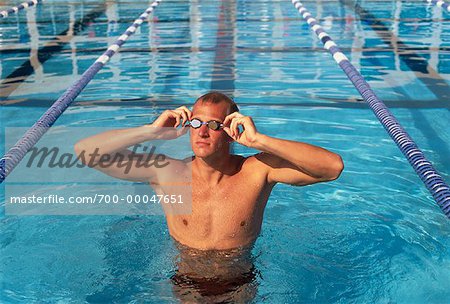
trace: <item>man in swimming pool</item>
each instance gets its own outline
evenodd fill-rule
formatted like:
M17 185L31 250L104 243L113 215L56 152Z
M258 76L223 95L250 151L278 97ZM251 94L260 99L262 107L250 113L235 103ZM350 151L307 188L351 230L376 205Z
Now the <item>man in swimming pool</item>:
M258 132L252 118L240 113L236 104L225 95L218 92L211 92L198 98L191 111L185 106L163 112L152 124L139 127L105 132L82 140L76 144L75 149L78 155L83 151L88 153L98 149L98 158L91 165L109 175L126 180L149 182L158 193L158 181L163 174L179 175L180 171L192 172L192 214L176 215L165 213L170 234L178 242L189 247L204 250L219 250L235 248L253 243L260 232L265 207L272 189L278 183L302 186L319 182L332 181L339 177L344 166L340 156L322 148L305 143L275 138ZM112 165L99 167L101 155L109 155L112 160L117 153L124 155L132 161L137 161L140 157L126 148L136 144L157 139L169 139L174 137L173 133L168 135L164 130L178 127L176 136L181 136L190 128L190 139L194 156L183 160L172 160L165 169L133 165L126 175L121 167ZM230 145L233 141L262 152L248 157L230 154Z

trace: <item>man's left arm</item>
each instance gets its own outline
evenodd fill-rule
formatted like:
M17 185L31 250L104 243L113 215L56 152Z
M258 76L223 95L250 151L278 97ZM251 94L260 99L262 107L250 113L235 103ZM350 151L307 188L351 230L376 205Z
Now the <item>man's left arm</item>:
M257 132L256 128L251 117L236 112L227 116L224 122L226 127L224 129L227 134L240 144L263 151L255 157L264 164L267 170L267 182L272 183L279 182L294 185L306 185L314 183L334 180L339 177L344 167L343 162L340 156L320 147L305 143L275 138ZM243 129L242 133L239 130L239 124Z

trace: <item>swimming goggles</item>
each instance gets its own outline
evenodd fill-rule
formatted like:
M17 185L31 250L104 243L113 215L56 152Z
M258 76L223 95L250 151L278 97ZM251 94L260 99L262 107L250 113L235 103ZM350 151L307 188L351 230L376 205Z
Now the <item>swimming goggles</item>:
M195 118L191 120L190 119L189 124L190 126L195 129L199 128L203 125L207 125L209 129L216 131L224 127L223 123L213 120L211 120L207 122L203 122L199 119Z

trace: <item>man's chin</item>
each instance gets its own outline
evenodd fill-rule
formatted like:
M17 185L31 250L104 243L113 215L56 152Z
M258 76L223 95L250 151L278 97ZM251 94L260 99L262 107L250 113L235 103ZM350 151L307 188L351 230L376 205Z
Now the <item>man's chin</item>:
M193 149L193 152L196 157L199 157L204 158L210 156L212 153L210 151L206 151L203 149Z

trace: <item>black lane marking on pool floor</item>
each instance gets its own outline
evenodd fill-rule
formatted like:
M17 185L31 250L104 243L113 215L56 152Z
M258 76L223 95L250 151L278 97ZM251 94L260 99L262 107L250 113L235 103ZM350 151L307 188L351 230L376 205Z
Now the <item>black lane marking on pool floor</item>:
M169 55L164 58L168 60L166 68L167 68L164 73L159 73L155 67L151 64L149 64L149 71L153 70L156 76L155 83L162 84L162 90L158 94L165 96L171 96L176 94L182 84L181 82L184 75L189 72L188 67L184 61L180 60L179 56L173 56ZM191 27L187 25L177 27L177 30L172 35L170 39L172 39L178 43L185 45L192 45L191 34ZM186 1L182 3L177 3L182 10L182 11L189 12L189 5ZM160 11L158 18L164 13ZM128 49L129 48L123 48L121 52ZM148 18L148 20L155 20L152 18ZM143 70L147 69L143 66ZM146 56L150 57L152 56L148 55Z
M183 53L206 52L215 52L215 47L200 47L196 48L183 46L171 46L163 47L134 47L121 49L120 53L148 53L152 52L159 53ZM322 47L251 47L235 46L235 52L266 53L290 53L313 52L321 52L328 53L328 51ZM430 52L450 52L450 47L441 46L439 47L420 47L396 48L400 55L401 52L407 52L408 54L412 51L422 52L426 54ZM357 48L341 47L341 51L348 53L353 52L369 52L380 53L387 52L392 53L392 49L388 47ZM28 48L22 48L20 49L6 49L0 50L0 54L17 54L21 53L28 54L31 50ZM77 54L85 54L96 53L104 51L104 48L91 48L87 49L77 48ZM67 49L60 52L63 54L72 52L72 50Z
M450 103L450 85L441 77L439 73L432 68L428 63L428 59L412 51L404 54L398 53L400 60L406 64L411 71L415 72L416 78L420 81L439 99L444 103ZM347 0L340 0L344 4L354 11L359 17L362 22L368 24L371 28L379 37L383 42L393 49L392 40L396 40L396 47L403 49L410 49L406 43L405 43L393 34L388 26L369 11L356 3L352 6ZM423 74L427 74L431 77L424 77Z
M234 35L236 12L236 0L222 0L220 6L218 25L216 36L215 55L213 66L211 84L211 90L215 90L220 91L233 99L235 88L235 75L236 63L234 51L236 49L234 45Z
M175 108L180 105L170 97L162 98L158 97L129 98L117 99L92 100L86 101L79 100L74 102L73 106L102 106L139 107L147 107L152 108L156 107ZM363 100L351 100L322 97L315 97L321 101L315 102L300 102L274 103L240 102L237 100L239 106L260 106L268 107L272 106L289 107L320 107L331 108L354 109L369 109L369 106ZM415 109L443 109L450 110L450 104L444 103L440 100L382 100L390 108ZM12 99L10 104L1 104L2 107L42 107L47 108L53 104L55 100L39 99L25 99L24 101L16 102ZM192 106L192 103L185 103L186 106Z
M301 17L286 17L282 18L237 18L233 20L236 22L252 22L259 23L286 22L297 22L305 20ZM440 18L378 18L378 20L385 21L392 21L415 22L449 22L450 18L444 17ZM174 22L177 23L190 23L192 19L188 18L181 18L159 19L155 20L147 20L148 23L157 23L162 24L166 23L171 24ZM134 22L135 19L125 18L120 18L114 21L104 20L106 21L100 21L95 24L99 25L113 23L126 24ZM200 19L203 24L210 23L216 23L218 19L212 18L206 18L208 17ZM347 21L345 17L333 17L333 22ZM39 24L51 24L54 22L50 20L46 20L42 21L39 21ZM322 22L326 20L325 18L319 18L315 20Z
M31 63L31 58L26 61L18 68L11 73L4 79L0 83L1 92L0 95L1 98L6 98L13 93L18 86L25 81L28 77L34 73L34 69ZM37 58L41 66L42 65L56 54L61 52L65 45L69 43L69 41L62 41L57 38L59 36L65 36L69 30L69 27L56 36L55 38L46 45L40 48L37 53ZM96 8L75 22L73 26L73 37L84 30L88 25L91 22L100 16L105 13L105 6L103 5Z

